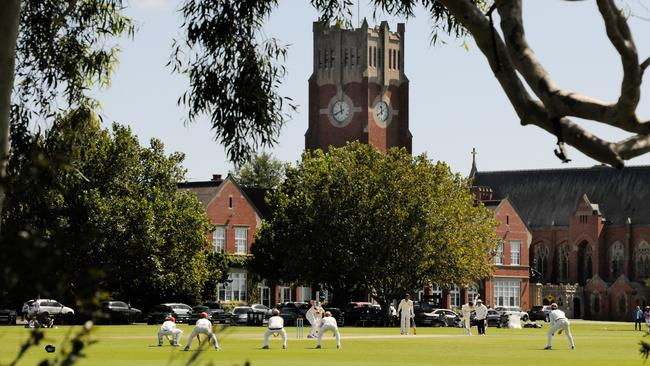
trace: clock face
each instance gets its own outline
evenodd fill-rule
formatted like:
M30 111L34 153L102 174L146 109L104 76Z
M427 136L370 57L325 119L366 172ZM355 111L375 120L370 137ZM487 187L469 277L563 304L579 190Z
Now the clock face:
M385 122L388 120L389 114L389 108L386 102L382 101L379 101L379 102L375 104L374 110L377 117L381 122Z
M350 106L346 101L340 100L335 102L332 106L331 113L333 117L337 122L341 123L347 120L350 114Z

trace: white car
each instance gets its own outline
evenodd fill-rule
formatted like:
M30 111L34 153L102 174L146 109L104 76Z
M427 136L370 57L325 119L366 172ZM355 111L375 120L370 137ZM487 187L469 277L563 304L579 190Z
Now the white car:
M24 303L22 309L23 317L32 317L37 315L50 316L58 318L67 322L72 320L72 318L75 314L73 309L62 304L55 300L49 299L32 299ZM36 307L36 303L38 303L38 307Z
M521 308L512 306L513 307L497 307L494 309L500 313L501 313L505 312L508 316L512 315L516 315L522 320L520 321L526 322L529 320L529 316L527 312L521 310Z

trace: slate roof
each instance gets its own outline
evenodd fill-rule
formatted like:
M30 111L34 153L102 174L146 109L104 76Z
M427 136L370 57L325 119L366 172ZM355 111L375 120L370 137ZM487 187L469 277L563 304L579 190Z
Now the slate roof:
M530 227L558 226L567 226L569 218L574 212L582 195L586 194L591 204L597 204L608 224L623 224L630 216L632 224L650 224L650 166L632 166L619 170L604 166L597 166L589 168L481 172L476 172L473 185L490 187L493 191L493 199L502 199L508 197L517 208L523 219Z
M177 184L178 189L185 190L195 193L200 201L201 201L206 209L209 203L215 195L219 186L223 181L217 181L211 180L213 181L182 182Z

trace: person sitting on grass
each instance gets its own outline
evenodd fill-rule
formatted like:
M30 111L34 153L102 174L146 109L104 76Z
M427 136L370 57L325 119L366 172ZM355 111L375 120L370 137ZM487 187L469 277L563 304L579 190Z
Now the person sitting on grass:
M187 346L184 349L184 351L189 351L194 338L199 336L200 334L204 334L208 336L208 343L210 339L213 341L215 350L220 351L220 350L216 336L212 330L212 322L208 318L208 314L205 312L201 312L199 321L197 319L196 325L191 334L189 338Z
M286 350L287 344L287 337L286 332L284 328L284 322L283 318L279 316L280 313L278 309L273 309L272 314L273 316L269 318L268 323L268 329L265 331L263 349L269 349L269 339L270 335L278 336L278 334L282 336L283 343L282 348Z
M161 326L158 332L158 346L163 346L163 336L167 337L168 340L172 346L179 346L179 341L182 335L183 331L180 329L176 328L176 321L174 317L170 315L166 319ZM172 339L168 338L172 335Z

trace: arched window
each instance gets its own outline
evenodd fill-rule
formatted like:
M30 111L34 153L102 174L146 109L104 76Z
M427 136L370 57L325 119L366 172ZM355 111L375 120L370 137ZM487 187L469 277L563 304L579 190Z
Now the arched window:
M650 277L650 245L646 241L642 241L637 247L635 255L635 274L637 279L644 279Z
M538 243L535 247L534 258L534 263L535 269L539 277L538 281L545 281L547 277L547 270L549 250L547 246L542 243Z
M622 243L617 241L611 246L610 251L610 272L613 279L614 279L621 275L623 271L624 249Z
M566 244L564 244L560 246L560 250L559 261L560 261L559 272L560 279L567 280L569 277L569 245L565 243Z
M627 312L627 305L626 298L625 294L621 294L618 299L618 313L621 314L626 314Z
M600 295L596 293L595 293L591 295L592 303L592 313L596 314L600 313Z

